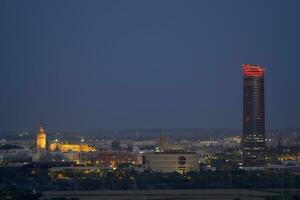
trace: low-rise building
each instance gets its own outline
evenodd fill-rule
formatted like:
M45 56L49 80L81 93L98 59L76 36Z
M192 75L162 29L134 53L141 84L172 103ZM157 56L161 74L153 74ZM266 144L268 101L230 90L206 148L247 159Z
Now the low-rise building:
M199 169L199 158L197 154L191 152L187 152L182 150L167 150L165 151L158 151L150 153L145 153L143 156L143 164L145 168L151 170L159 172L163 172L167 173L176 172L183 174L190 171L198 171Z

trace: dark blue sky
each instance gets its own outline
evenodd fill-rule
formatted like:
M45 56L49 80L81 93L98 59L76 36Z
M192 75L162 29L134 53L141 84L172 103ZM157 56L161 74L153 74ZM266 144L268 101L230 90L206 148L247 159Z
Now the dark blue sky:
M27 1L0 0L0 130L19 130L35 128L40 121L44 122L49 130L89 130L112 129L145 128L242 128L242 63L262 64L266 69L266 92L267 128L299 128L300 100L300 11L300 1L264 0L251 0L151 1L74 1Z

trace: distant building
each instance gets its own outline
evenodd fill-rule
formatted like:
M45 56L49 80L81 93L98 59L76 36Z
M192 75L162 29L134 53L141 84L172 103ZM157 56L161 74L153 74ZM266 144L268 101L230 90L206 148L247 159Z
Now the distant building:
M0 162L4 160L10 163L18 163L31 162L32 160L32 151L28 149L25 149L17 145L9 144L7 144L0 147Z
M40 150L45 150L46 148L46 134L44 130L44 127L41 125L39 129L39 133L37 135L37 149Z
M36 153L32 155L32 159L33 161L42 162L47 162L48 158L47 156L46 139L46 134L44 130L44 126L41 124L39 129L39 133L37 135L36 145L37 145Z
M138 154L132 153L133 152L117 151L103 151L99 152L88 152L84 153L82 152L77 154L76 162L80 164L89 164L97 166L100 166L104 168L114 168L120 165L121 164L125 163L136 164L134 165L140 164Z
M264 89L264 68L257 66L247 64L243 64L243 75L244 79L243 90L243 124L242 147L242 161L243 167L259 167L265 165L265 152L266 148L265 139L265 112Z
M153 170L154 171L167 173L176 172L183 174L190 171L198 171L199 169L199 159L197 154L180 150L165 150L167 151L159 152L145 153L143 156L143 166L147 169Z
M160 149L166 149L166 145L167 141L166 137L162 132L159 136L158 141L158 145Z
M76 144L60 143L54 142L49 145L49 149L50 151L54 151L69 152L69 151L74 152L87 152L96 151L96 148L87 144Z

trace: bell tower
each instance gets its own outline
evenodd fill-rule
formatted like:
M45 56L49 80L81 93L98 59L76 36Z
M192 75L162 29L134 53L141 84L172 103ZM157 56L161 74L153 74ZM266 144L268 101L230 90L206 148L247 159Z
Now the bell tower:
M37 149L40 150L46 150L46 133L45 133L43 124L41 122L39 129L39 133L37 135Z

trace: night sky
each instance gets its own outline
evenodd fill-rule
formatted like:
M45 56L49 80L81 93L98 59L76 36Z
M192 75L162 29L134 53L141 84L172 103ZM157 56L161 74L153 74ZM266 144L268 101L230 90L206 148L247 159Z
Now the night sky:
M260 64L266 68L266 125L268 129L289 128L299 128L300 112L300 11L300 1L266 0L246 0L144 1L74 1L39 1L27 1L0 0L0 131L34 129L41 121L45 123L48 130L74 130L95 131L105 129L190 128L225 128L242 129L242 63Z

